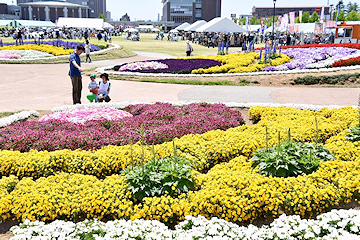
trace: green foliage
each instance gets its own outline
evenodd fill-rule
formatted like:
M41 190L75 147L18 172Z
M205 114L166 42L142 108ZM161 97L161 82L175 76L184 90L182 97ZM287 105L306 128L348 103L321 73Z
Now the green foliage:
M308 12L304 12L302 16L302 23L306 23L310 22L310 13Z
M192 177L191 172L192 168L186 159L181 158L175 155L175 156L159 160L155 158L142 166L131 167L122 171L127 181L129 190L132 192L134 198L139 201L146 197L161 196L167 194L173 197L175 197L181 194L195 189L194 179Z
M253 167L259 166L259 172L267 176L286 177L294 177L303 174L309 174L317 170L320 162L333 159L333 157L330 153L324 146L314 143L304 143L294 142L289 139L284 142L280 143L274 147L270 148L264 148L257 151L252 158Z
M100 13L98 17L99 18L104 20L105 23L107 20L104 14Z
M360 20L360 14L359 14L354 10L351 11L351 13L350 11L346 17L346 20L349 21L356 21Z
M310 22L315 22L319 21L319 16L317 12L313 12L310 19Z
M360 141L360 125L359 125L355 127L354 127L347 131L347 135L344 137L348 140L353 142L358 141Z
M304 77L298 77L290 84L297 85L305 85L324 84L338 84L342 85L348 82L353 83L355 83L359 81L360 77L360 73L355 73L353 74L346 74L334 75L314 76L308 75Z

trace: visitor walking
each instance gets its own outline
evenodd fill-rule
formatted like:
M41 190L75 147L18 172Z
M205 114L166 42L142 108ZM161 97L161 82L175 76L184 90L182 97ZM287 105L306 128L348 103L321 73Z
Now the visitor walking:
M90 45L88 40L86 40L85 50L86 58L85 62L87 63L89 59L89 63L91 63L90 53L91 51L91 45Z
M81 104L81 96L82 84L82 80L81 71L82 73L81 64L81 60L80 56L84 51L85 49L83 45L78 45L75 50L70 56L70 68L69 75L71 79L72 83L73 104Z
M193 47L191 45L189 40L187 40L186 43L187 43L186 48L186 56L191 56L191 54L193 51Z

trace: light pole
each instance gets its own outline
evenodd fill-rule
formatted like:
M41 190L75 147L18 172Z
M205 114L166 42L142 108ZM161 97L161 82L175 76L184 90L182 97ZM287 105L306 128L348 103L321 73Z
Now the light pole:
M275 8L276 0L273 0L274 7L273 22L272 36L272 40L276 39L274 37L275 23L275 16L276 12L275 14Z

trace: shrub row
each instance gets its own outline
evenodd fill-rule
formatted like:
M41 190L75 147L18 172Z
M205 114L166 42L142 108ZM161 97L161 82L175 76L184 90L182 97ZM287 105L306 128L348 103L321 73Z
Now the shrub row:
M359 82L360 80L360 73L355 73L353 74L343 74L327 76L314 76L308 75L304 77L297 77L292 84L297 85L305 85L324 84L330 84L335 85L333 84L338 84L342 85L348 82L355 83Z

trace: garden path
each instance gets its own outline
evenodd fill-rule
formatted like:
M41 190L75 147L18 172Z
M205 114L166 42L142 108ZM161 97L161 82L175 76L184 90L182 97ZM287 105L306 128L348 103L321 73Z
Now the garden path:
M356 88L331 88L283 87L285 88L237 86L236 87L222 86L201 86L166 84L124 81L117 81L113 80L112 85L111 96L113 101L144 101L148 102L157 101L199 101L222 102L251 102L296 103L330 105L356 105L360 89ZM68 74L68 64L1 64L0 67L2 75L0 79L0 111L39 110L47 110L59 106L72 104L71 84ZM138 55L130 58L113 60L97 61L83 64L84 69L100 66L105 66L135 61L168 58L173 56L158 53L136 52ZM89 79L85 76L83 81L82 102L87 103L86 95Z

